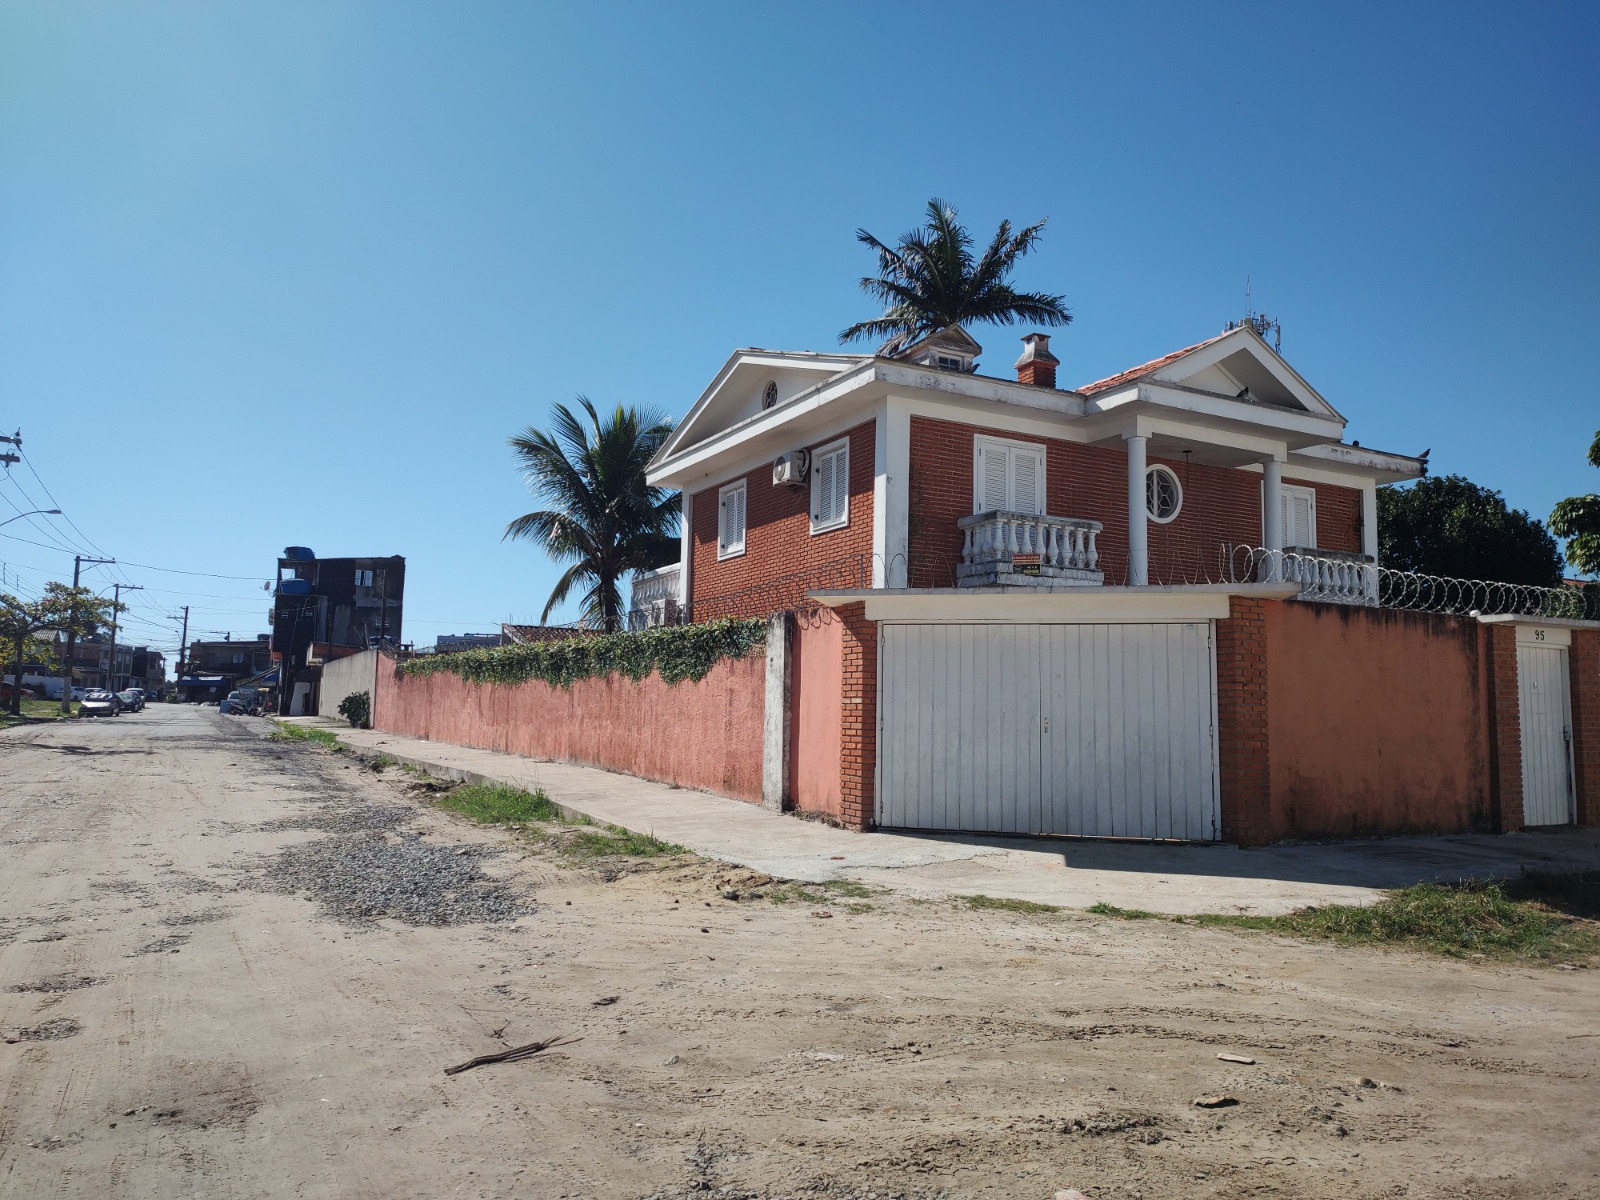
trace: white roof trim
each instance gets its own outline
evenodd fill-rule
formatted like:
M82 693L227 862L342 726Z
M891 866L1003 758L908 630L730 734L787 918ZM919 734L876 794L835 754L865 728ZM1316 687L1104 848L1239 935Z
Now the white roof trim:
M1107 624L1192 622L1225 619L1230 615L1229 597L1236 594L1269 599L1287 599L1299 593L1299 584L1192 585L1163 587L1110 587L899 589L815 590L807 594L825 606L834 607L865 601L865 618L876 621Z

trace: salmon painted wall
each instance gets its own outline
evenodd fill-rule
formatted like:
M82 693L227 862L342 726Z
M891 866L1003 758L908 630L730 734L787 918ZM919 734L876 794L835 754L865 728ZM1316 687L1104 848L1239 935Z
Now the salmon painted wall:
M1480 689L1477 623L1471 619L1384 609L1288 601L1267 603L1265 620L1271 835L1276 838L1348 837L1415 832L1456 832L1491 829L1488 755Z
M577 681L568 690L535 680L515 685L471 684L450 673L400 678L387 663L380 668L375 727L385 731L447 743L598 767L760 804L762 797L762 764L766 657L759 653L740 660L720 660L703 680L667 685L654 673L637 684L621 674Z
M790 783L793 806L799 811L840 819L843 815L841 782L843 670L843 624L825 609L815 615L799 614L796 619L790 695L791 715Z

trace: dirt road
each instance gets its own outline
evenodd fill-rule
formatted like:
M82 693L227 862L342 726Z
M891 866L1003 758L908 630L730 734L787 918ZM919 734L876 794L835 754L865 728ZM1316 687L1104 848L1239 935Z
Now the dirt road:
M1593 972L1495 967L1313 946L1220 930L962 908L892 896L775 905L705 861L572 865L434 809L393 770L377 776L344 756L265 740L259 722L159 704L131 717L0 732L0 1175L4 1197L877 1197L1050 1197L1070 1185L1093 1197L1600 1197L1600 991ZM560 1034L583 1040L527 1060L444 1076L444 1068L483 1053ZM457 924L351 921L363 904ZM1210 1111L1192 1101L1223 1092L1238 1103Z

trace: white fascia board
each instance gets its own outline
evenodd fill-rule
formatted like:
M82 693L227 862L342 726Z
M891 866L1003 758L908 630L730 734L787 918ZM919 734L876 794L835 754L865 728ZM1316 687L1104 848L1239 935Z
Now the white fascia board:
M1168 383L1176 382L1168 378L1181 363L1187 373L1193 373L1220 362L1238 351L1241 343L1253 353L1254 357L1270 372L1314 415L1322 415L1345 424L1345 418L1280 355L1249 326L1241 326L1223 337L1159 369L1145 379L1153 382Z
M1074 418L1065 418L1057 413L1013 405L997 406L989 402L948 394L930 396L923 391L895 391L891 395L903 404L910 416L974 426L999 433L1027 438L1046 438L1085 443L1094 440L1092 431Z
M1190 622L1229 618L1231 595L1242 595L1270 599L1287 599L1299 593L1299 584L1246 584L1157 587L1076 587L1028 589L1000 588L817 590L807 594L825 606L836 607L865 601L865 617L872 621L1109 624Z
M1379 483L1390 483L1423 477L1426 473L1426 465L1420 459L1338 443L1313 446L1296 451L1291 457L1291 461L1302 458L1314 460L1317 466L1332 470L1344 469L1365 478L1375 479Z
M1286 454L1286 445L1281 437L1274 438L1231 428L1209 427L1159 416L1140 415L1123 431L1125 435L1164 436L1201 445L1221 446L1266 458L1283 459Z
M1291 449L1342 440L1344 424L1342 420L1262 405L1251 405L1174 384L1140 382L1089 401L1091 412L1101 415L1126 416L1133 406L1141 406L1133 411L1155 416L1177 413L1191 420L1220 423L1226 427L1252 431L1286 443Z
M876 381L873 361L869 359L858 364L855 368L833 376L771 409L760 412L676 453L668 454L665 446L647 468L647 482L650 486L683 488L685 481L703 476L712 461L743 443L761 440L787 426L798 424L825 405L855 393L863 400L877 398L869 389ZM724 475L734 473L718 464L717 473Z
M881 398L892 390L909 399L933 398L975 401L981 404L965 419L987 425L995 418L1012 415L1060 421L1082 417L1085 401L1075 393L877 359L867 359L770 409L753 416L674 453L664 447L647 469L647 481L653 486L683 488L686 481L702 479L712 470L725 477L734 472L727 463L709 464L743 442L762 443L769 458L772 446L765 441L768 435L791 423L811 434L809 419L819 408L848 399L852 408ZM741 458L760 459L753 449ZM840 421L829 420L830 428Z
M1515 627L1517 643L1562 647L1571 645L1571 630L1588 631L1600 630L1600 621L1565 618L1539 618L1517 615L1500 615L1486 616L1480 615L1476 618L1481 624L1492 625L1507 624ZM1544 639L1533 636L1537 630L1547 631Z
M676 453L699 418L710 405L735 370L744 365L776 367L797 367L834 374L869 360L871 356L853 355L824 355L813 352L794 352L772 351L756 348L742 348L734 352L725 362L676 427L673 433L658 451L651 463L663 463Z

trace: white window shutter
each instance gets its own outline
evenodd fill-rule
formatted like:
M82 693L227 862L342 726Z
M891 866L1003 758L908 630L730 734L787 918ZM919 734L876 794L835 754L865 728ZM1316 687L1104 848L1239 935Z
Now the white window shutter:
M747 493L745 488L740 488L734 494L736 513L733 543L735 547L742 548L746 538L746 507Z
M980 444L978 449L981 481L982 486L981 501L977 511L1003 510L1008 508L1008 453L1004 447Z
M1040 486L1042 471L1042 455L1037 451L1016 448L1011 451L1013 470L1013 484L1009 507L1013 511L1029 515L1042 514L1044 510Z
M812 488L813 506L812 518L814 523L821 524L832 519L833 482L835 471L835 457L831 454L820 456L816 463Z
M1315 494L1311 489L1295 487L1284 487L1281 492L1282 529L1285 546L1316 548L1315 517Z
M847 512L848 488L848 446L839 451L834 457L833 493L829 511L830 520L843 520Z

